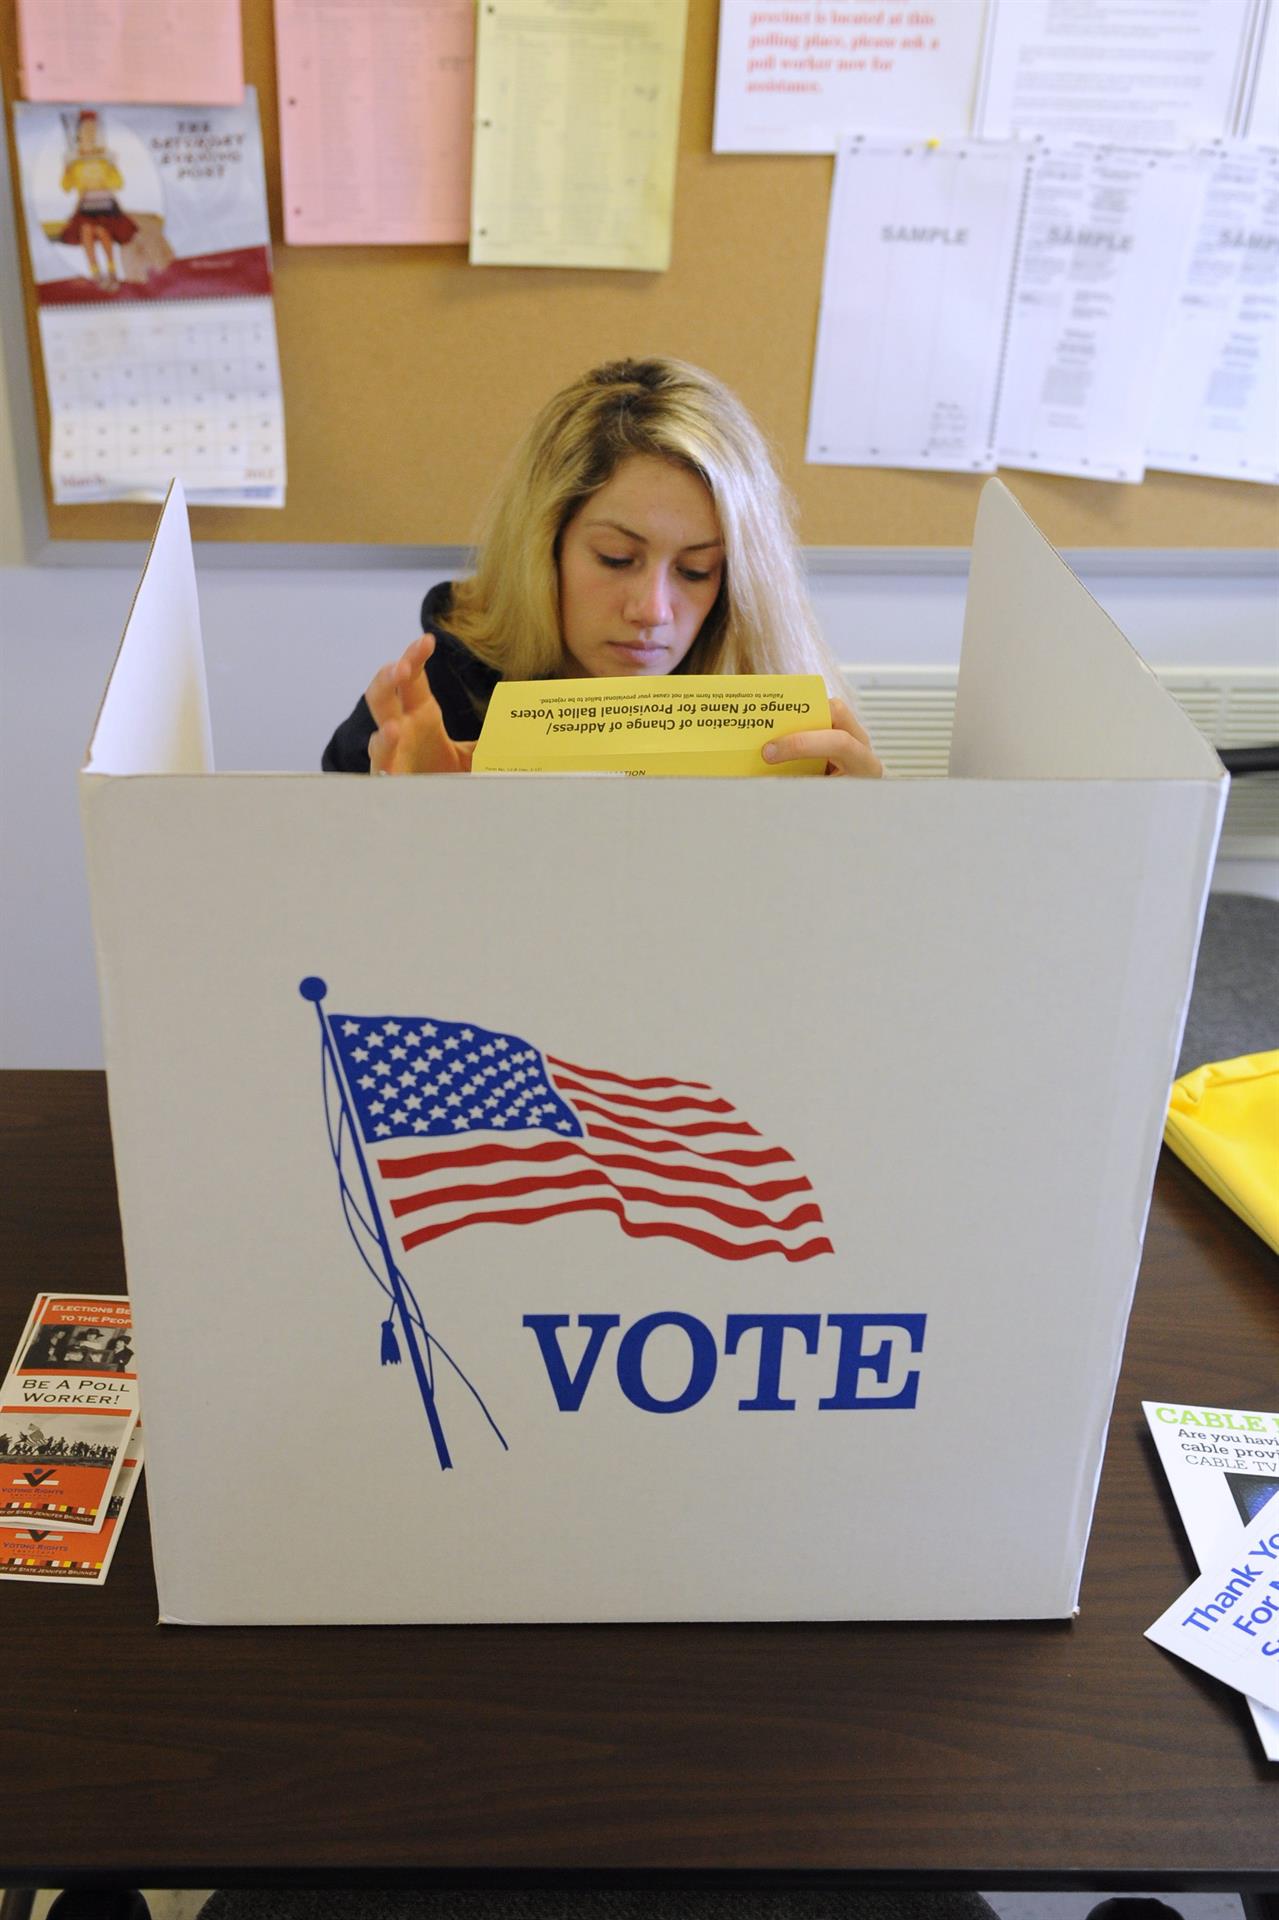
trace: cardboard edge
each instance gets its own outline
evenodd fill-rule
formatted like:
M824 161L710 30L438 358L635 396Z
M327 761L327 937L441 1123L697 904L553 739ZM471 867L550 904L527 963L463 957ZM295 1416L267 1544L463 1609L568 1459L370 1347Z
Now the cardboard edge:
M1149 685L1149 691L1168 715L1170 724L1178 728L1188 750L1203 763L1198 770L1160 777L1228 781L1230 777L1211 743L1207 741L1169 693L1144 657L1056 547L1051 543L1009 486L997 476L990 476L980 490L974 524L972 556L975 563L980 552L997 537L993 516L1011 508L1019 521L1090 605L1141 671ZM962 643L956 694L956 726L952 738L952 750L958 730L964 684L964 649ZM964 639L968 632L972 563L965 606ZM950 770L952 763L948 761L948 778L963 777ZM1093 779L1101 776L1080 774L1079 778Z
M93 775L91 765L94 744L102 717L113 683L130 627L167 513L174 502L185 511L185 494L180 479L175 476L162 503L133 592L120 637L95 713L79 771L82 778ZM97 778L102 779L110 776L98 774Z
M287 1632L303 1629L342 1630L491 1627L518 1630L551 1627L704 1627L759 1626L1006 1625L1042 1622L1073 1623L1080 1609L1064 1604L1027 1613L975 1614L965 1611L900 1615L829 1612L768 1614L737 1612L684 1614L656 1613L583 1614L579 1613L441 1613L369 1612L352 1619L331 1614L283 1615L231 1612L189 1617L164 1610L162 1603L155 1620L158 1626L182 1629L239 1628Z
M1171 1023L1168 1089L1160 1106L1152 1101L1146 1141L1142 1143L1136 1193L1141 1197L1139 1214L1133 1218L1134 1241L1131 1264L1122 1295L1116 1295L1110 1333L1113 1374L1094 1459L1082 1456L1075 1517L1082 1541L1074 1582L1074 1606L1078 1614L1088 1550L1091 1543L1101 1480L1117 1409L1124 1354L1143 1260L1169 1098L1189 1010L1212 877L1231 779L1223 767L1220 781L1187 782L1205 787L1204 799L1216 798L1215 814L1206 804L1202 822L1202 887L1179 1010Z

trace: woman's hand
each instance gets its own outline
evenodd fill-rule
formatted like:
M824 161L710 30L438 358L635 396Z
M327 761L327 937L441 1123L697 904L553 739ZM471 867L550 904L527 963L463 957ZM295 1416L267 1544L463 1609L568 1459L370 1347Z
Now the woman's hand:
M376 725L368 744L371 773L450 773L470 771L475 742L455 742L446 734L442 713L423 669L435 646L434 636L425 633L409 646L398 661L380 668L364 695Z
M843 700L836 698L830 702L831 729L803 731L777 737L763 746L763 757L771 764L804 759L823 759L825 774L871 778L883 777L883 768L870 743L867 733Z

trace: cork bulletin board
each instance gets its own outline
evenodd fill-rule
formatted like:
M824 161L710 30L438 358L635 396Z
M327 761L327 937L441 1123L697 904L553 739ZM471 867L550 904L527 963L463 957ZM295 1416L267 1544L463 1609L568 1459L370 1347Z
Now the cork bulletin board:
M561 384L604 358L667 352L710 369L738 392L767 432L798 505L800 538L813 547L963 547L970 541L980 475L807 466L803 454L833 159L811 155L719 156L711 152L717 0L690 0L671 268L663 273L471 267L464 246L288 248L282 241L275 63L270 0L242 0L246 78L258 88L263 121L288 457L287 505L283 510L194 508L191 521L197 539L399 546L468 545L493 478L535 409ZM1154 472L1138 487L1016 472L1007 476L1017 496L1055 544L1069 548L1254 548L1272 545L1277 526L1274 488ZM142 540L151 536L157 508L139 504L47 506L51 540ZM28 336L42 446L48 443L48 414L25 241L21 248ZM7 109L17 94L16 0L0 0L0 68ZM11 114L5 113L15 199L18 192Z

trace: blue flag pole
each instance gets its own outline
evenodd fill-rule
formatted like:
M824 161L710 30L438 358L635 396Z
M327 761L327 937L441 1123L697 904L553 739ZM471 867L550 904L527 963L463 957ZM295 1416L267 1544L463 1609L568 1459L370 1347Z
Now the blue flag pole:
M324 1053L332 1072L360 1171L374 1227L385 1265L393 1315L398 1314L424 1405L441 1468L451 1468L453 1464L438 1415L434 1391L418 1341L418 1329L405 1298L403 1283L385 1229L364 1154L358 1123L349 1102L345 1080L327 1018L321 1004L328 990L326 981L310 975L299 983L300 996L314 1004L319 1022Z

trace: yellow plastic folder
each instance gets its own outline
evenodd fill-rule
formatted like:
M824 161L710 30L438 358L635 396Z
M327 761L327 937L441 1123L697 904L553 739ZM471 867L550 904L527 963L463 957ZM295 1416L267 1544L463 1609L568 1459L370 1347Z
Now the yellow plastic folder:
M494 690L474 756L473 769L480 772L609 772L632 775L687 776L738 776L822 774L822 759L768 764L760 751L771 737L830 726L829 696L820 675L677 675L646 677L609 677L528 682L500 682Z
M1173 1083L1164 1137L1172 1151L1277 1252L1279 1248L1279 1049L1201 1066Z

